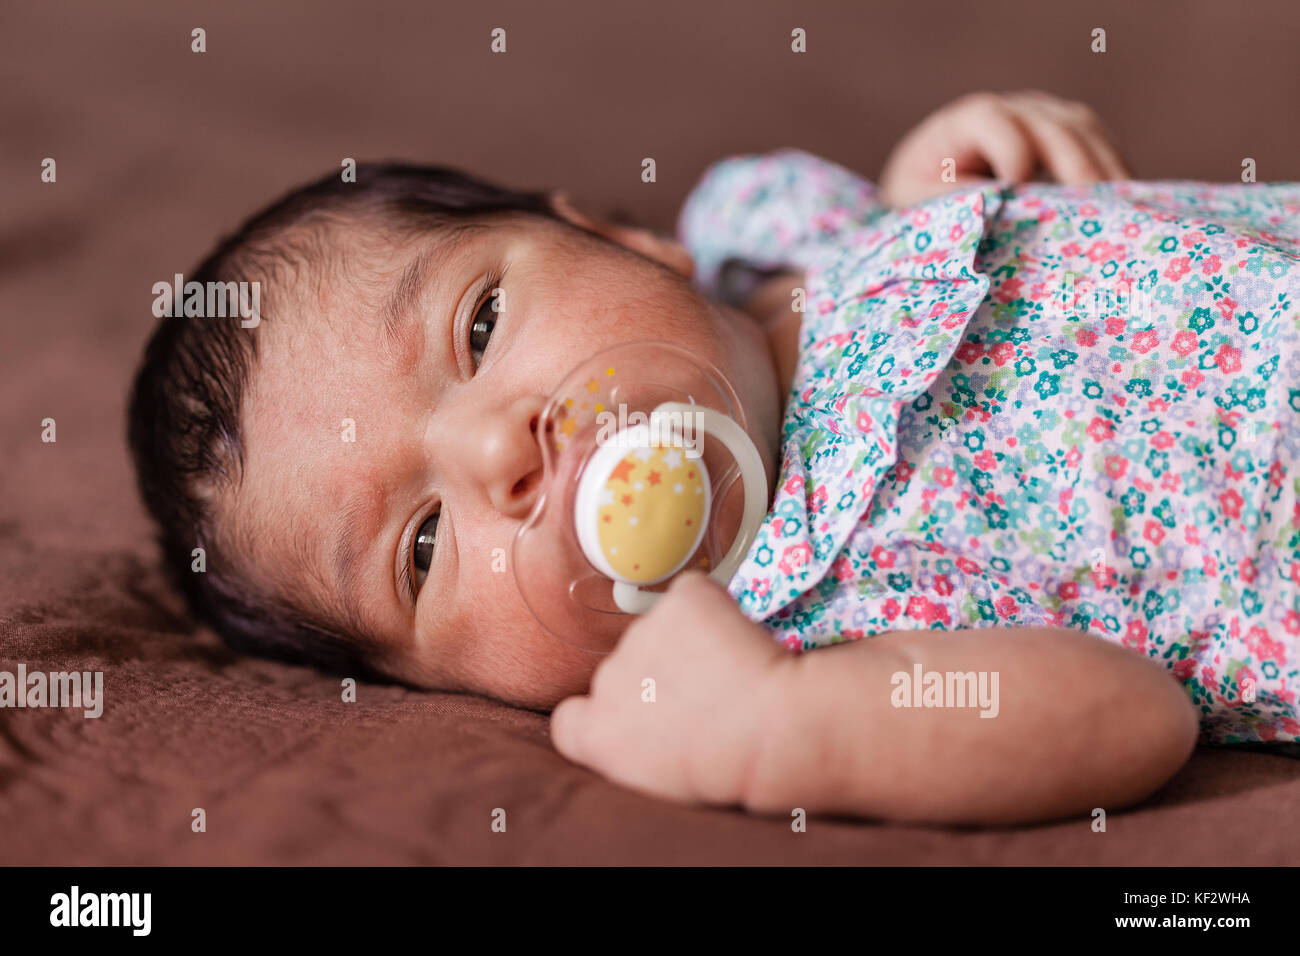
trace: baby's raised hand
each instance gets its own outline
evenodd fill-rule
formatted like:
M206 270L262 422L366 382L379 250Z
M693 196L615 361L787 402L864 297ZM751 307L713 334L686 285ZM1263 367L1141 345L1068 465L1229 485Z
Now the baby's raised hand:
M740 804L759 749L764 717L777 703L782 687L780 677L796 658L775 643L766 630L746 619L722 587L698 571L681 575L652 610L630 626L615 649L596 669L588 695L567 698L556 707L551 718L551 738L559 753L633 789L672 800L727 805Z
M1009 93L982 92L966 95L932 113L901 139L887 160L878 182L884 202L894 207L914 204L960 187L989 179L1015 183L1032 180L1040 168L1060 183L1072 185L1131 178L1110 137L1093 110L1084 104L1066 101L1038 90Z

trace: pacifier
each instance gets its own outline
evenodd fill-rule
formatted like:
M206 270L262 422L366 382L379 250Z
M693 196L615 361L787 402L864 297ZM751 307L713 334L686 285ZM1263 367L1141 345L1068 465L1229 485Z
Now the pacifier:
M544 627L566 644L601 653L611 650L633 617L652 608L674 576L689 568L705 570L725 587L749 549L767 511L768 497L763 460L747 434L739 398L720 372L683 347L658 341L622 344L591 357L568 374L546 404L537 428L544 463L539 499L515 538L512 563L518 587L529 609Z

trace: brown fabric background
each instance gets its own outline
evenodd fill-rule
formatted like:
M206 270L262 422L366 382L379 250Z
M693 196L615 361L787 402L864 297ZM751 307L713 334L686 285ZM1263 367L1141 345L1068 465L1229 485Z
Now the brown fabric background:
M359 704L341 705L337 681L309 671L238 657L186 623L163 586L122 441L125 388L151 324L152 283L190 269L219 233L293 184L338 167L343 156L458 164L520 187L565 187L579 205L668 230L687 191L708 163L728 153L797 145L874 176L891 144L926 112L966 91L1034 86L1092 103L1112 128L1139 178L1236 179L1244 156L1257 159L1260 179L1300 179L1299 7L1293 3L1130 3L736 2L657 0L614 12L608 3L330 3L10 3L0 18L0 669L104 669L107 712L98 721L55 710L0 712L0 863L1016 863L1223 864L1300 862L1300 762L1262 753L1206 749L1148 806L1112 817L1107 835L1091 834L1086 821L994 831L950 831L821 820L797 837L785 821L667 805L618 788L562 760L548 745L545 718L478 699L362 684ZM508 29L508 54L488 54L489 29ZM1110 53L1089 53L1092 27L1108 29ZM808 29L808 54L789 52L791 27ZM657 158L659 183L639 182L641 157ZM191 27L207 28L208 53L189 53ZM494 807L509 811L508 835L488 831ZM38 181L43 157L58 160L58 184ZM191 808L207 809L208 833L190 833ZM58 443L40 442L40 421L57 419Z

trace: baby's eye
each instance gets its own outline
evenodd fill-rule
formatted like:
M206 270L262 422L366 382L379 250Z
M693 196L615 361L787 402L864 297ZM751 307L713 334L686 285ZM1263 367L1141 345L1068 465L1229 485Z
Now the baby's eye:
M480 364L494 330L497 319L497 290L493 289L491 293L478 308L471 326L469 334L469 344L470 352L476 369Z
M416 533L412 547L412 565L415 572L416 585L422 584L430 567L434 551L436 529L440 513L436 511L425 520Z

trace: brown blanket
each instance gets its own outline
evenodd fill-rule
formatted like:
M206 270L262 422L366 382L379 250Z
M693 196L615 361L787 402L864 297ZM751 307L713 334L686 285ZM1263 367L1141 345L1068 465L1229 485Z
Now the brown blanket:
M219 232L290 185L354 158L402 158L463 164L518 186L564 186L580 205L669 229L683 196L707 163L729 152L797 145L872 173L903 129L944 100L973 89L1036 86L1090 101L1118 134L1138 176L1231 179L1249 155L1264 179L1300 179L1300 129L1292 121L1300 87L1292 48L1300 7L1256 2L1251 14L1206 0L1146 11L1125 2L1093 2L1065 14L1054 5L897 3L874 15L862 4L826 3L805 14L775 0L711 7L660 0L618 19L598 0L551 9L523 2L480 17L471 5L412 5L401 21L343 2L285 6L225 2L202 10L145 4L23 4L6 11L0 31L0 610L0 669L104 671L104 716L54 709L0 710L0 863L122 864L203 863L1024 863L1211 864L1300 863L1300 761L1260 752L1202 749L1159 797L1093 833L1086 820L1037 827L959 831L816 819L799 835L784 820L676 806L637 796L566 762L548 746L546 717L479 699L363 683L356 704L343 704L338 681L311 671L240 657L188 622L162 582L121 439L126 385L151 324L152 283L189 269ZM1210 55L1220 76L1250 76L1255 98L1242 103L1241 86L1204 75ZM508 29L508 53L487 52L491 27ZM788 51L792 26L808 29L808 55ZM1108 28L1109 53L1089 52L1089 30ZM640 159L656 157L659 183L640 183ZM209 52L190 53L190 30L205 27ZM57 159L57 183L39 182L44 157ZM494 809L506 810L507 833L491 832ZM194 808L206 811L207 832L191 832ZM45 418L55 419L57 442L40 440Z

